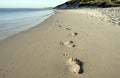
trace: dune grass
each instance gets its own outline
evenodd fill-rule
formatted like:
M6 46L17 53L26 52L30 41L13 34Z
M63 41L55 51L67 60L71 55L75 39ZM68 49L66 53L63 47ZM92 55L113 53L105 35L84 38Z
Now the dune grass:
M120 1L118 0L80 0L80 6L83 5L92 5L96 6L109 7L120 6ZM67 4L71 4L75 2L76 1L78 0L71 0L67 2Z

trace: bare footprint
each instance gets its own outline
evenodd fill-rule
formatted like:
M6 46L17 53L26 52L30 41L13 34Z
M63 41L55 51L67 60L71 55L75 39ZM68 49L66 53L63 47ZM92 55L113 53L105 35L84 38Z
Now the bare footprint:
M60 28L63 27L59 25L58 27Z
M72 30L69 28L64 28L67 30Z
M66 53L63 53L63 56L67 56L66 57L70 55Z
M64 45L71 48L76 46L73 41L66 41L64 42L60 41L60 45Z
M76 58L70 58L68 61L69 66L70 64L70 71L76 74L82 74L84 72L83 69L83 62Z
M76 32L72 32L71 35L73 36L77 36L79 34Z

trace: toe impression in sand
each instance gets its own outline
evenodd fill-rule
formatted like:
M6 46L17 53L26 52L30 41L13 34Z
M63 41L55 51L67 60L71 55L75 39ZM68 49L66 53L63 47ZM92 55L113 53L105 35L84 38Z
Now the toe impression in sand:
M79 34L76 32L72 32L71 35L73 36L77 36Z
M75 47L76 46L73 41L65 41L64 43L63 41L63 45L67 46L68 47Z
M60 28L63 27L59 25L58 27Z
M68 61L68 62L70 66L70 71L76 74L82 74L84 72L83 69L83 62L76 58L70 58Z
M69 56L69 54L65 53L63 53L63 56Z
M64 28L67 30L72 30L69 28Z

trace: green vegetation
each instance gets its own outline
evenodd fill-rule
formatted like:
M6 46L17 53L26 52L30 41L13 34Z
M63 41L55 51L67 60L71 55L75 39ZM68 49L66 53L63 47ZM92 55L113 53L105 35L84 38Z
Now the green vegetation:
M111 7L120 6L120 0L80 0L80 6L87 5L94 6L107 7ZM71 0L67 2L67 4L71 4L77 1L78 0Z

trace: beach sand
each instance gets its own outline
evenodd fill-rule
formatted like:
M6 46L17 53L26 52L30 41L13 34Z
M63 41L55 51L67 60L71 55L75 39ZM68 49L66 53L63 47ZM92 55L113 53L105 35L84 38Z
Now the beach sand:
M81 14L77 12L64 10L64 11L60 10L55 12L57 13L36 27L13 36L1 41L0 42L0 78L119 78L120 76L120 44L120 27L118 26L114 26L110 23L106 21L104 21L98 18L84 14Z

